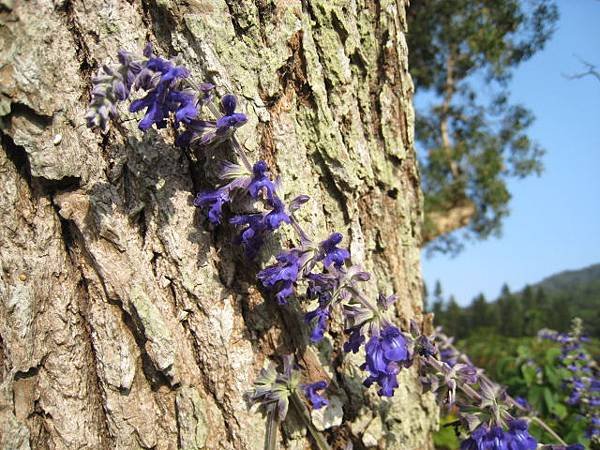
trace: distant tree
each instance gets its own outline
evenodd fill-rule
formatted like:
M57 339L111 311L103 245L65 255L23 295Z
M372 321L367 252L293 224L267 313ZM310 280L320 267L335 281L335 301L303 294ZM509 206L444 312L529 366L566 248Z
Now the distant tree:
M504 283L501 288L500 297L508 297L512 295L512 294L509 287L507 283Z
M535 303L537 307L544 308L547 304L547 297L545 291L542 287L538 287L536 290L535 295Z
M437 325L443 325L444 305L443 293L440 281L437 280L434 287L432 311L434 315L434 320Z
M523 327L523 334L529 336L533 336L537 334L538 330L548 325L545 322L543 307L543 305L538 304L538 300L532 287L528 285L526 285L521 294L521 301L523 309L523 316L524 320Z
M433 304L432 305L432 311L431 311L434 315L434 321L435 325L442 326L443 326L444 318L444 305L443 301L438 300L434 300Z
M454 296L450 296L444 312L443 321L443 327L449 335L459 338L465 337L467 332L468 327L465 322L466 316L463 311L463 310L458 304Z
M486 328L493 328L498 324L494 314L495 306L494 304L488 304L484 295L480 294L473 299L469 308L469 329Z
M541 171L543 150L530 139L526 133L533 120L532 113L522 106L509 104L507 85L515 68L543 48L553 31L559 13L553 0L419 0L411 2L409 10L409 60L417 94L426 93L433 98L433 104L428 110L417 112L416 137L420 147L423 190L425 194L425 215L424 242L431 250L458 252L462 247L462 241L454 231L466 227L464 237L483 239L500 232L503 218L507 215L510 196L506 183L507 177L524 177Z
M435 283L433 295L434 295L434 300L443 302L443 291L440 280L436 280L436 283Z
M550 314L548 315L549 327L561 331L566 331L570 328L571 321L574 315L571 310L569 298L564 296L556 296L558 297L553 297L550 303Z
M523 309L522 304L519 298L511 293L509 288L505 283L502 288L500 297L497 302L499 321L499 330L502 335L516 337L523 335L524 324Z
M429 312L429 302L430 304L429 297L429 292L427 286L428 285L424 282L423 281L422 290L423 308L422 308L424 312Z
M525 309L527 309L535 307L535 299L534 292L531 286L530 285L526 285L521 293L522 302Z

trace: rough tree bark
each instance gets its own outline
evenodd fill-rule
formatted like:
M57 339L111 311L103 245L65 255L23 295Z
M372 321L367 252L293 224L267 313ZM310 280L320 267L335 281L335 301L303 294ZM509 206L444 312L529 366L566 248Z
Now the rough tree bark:
M430 431L436 426L436 409L429 397L421 395L413 369L404 371L396 397L387 402L361 387L360 358L342 354L340 323L319 348L310 347L299 310L286 315L257 289L254 276L260 265L249 264L231 243L232 229L209 229L191 203L192 194L212 183L205 169L219 153L194 160L173 146L173 135L163 131L142 135L126 116L104 137L85 128L83 117L89 97L91 76L101 64L113 60L118 49L138 50L149 39L163 56L179 54L198 80L214 81L221 91L238 93L250 120L237 135L253 157L266 159L283 179L282 192L287 198L304 192L313 198L299 214L308 231L321 238L334 228L345 233L354 261L374 273L371 295L380 290L399 294L398 317L418 317L421 313L419 252L421 197L413 147L412 83L407 70L405 1L257 0L146 0L142 1L96 0L0 0L0 265L0 448L5 449L134 449L261 448L264 434L264 417L248 408L242 397L269 356L295 351L308 374L332 377L334 399L343 405L344 424L325 431L335 448L375 446L400 449L428 448ZM310 448L310 441L301 422L292 414L282 427L281 448ZM293 236L287 230L269 245L273 252Z

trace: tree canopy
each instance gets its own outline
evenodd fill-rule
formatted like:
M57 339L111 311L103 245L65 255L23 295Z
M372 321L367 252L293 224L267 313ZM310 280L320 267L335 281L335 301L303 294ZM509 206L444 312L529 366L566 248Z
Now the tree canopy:
M533 121L533 114L522 105L511 104L508 92L508 84L515 68L541 50L552 34L558 17L558 10L553 0L420 0L412 3L409 9L409 60L417 94L423 94L432 101L427 109L417 110L416 137L419 149L425 205L424 244L429 244L429 249L456 252L462 248L462 240L455 230L464 229L463 237L483 239L500 232L503 218L508 214L511 195L507 187L508 177L524 177L541 172L543 149L526 134Z

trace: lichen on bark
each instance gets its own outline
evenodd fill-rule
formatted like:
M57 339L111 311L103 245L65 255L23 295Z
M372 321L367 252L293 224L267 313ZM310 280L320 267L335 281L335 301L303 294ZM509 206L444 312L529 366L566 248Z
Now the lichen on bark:
M174 147L172 134L163 130L142 135L126 112L105 137L87 130L83 117L89 97L91 77L100 65L113 60L119 48L138 51L148 39L163 55L180 56L195 78L216 83L220 93L234 92L251 120L239 132L239 139L253 158L264 158L283 179L282 192L286 199L304 192L313 198L298 215L311 234L320 237L335 229L345 234L354 261L375 274L370 294L397 292L399 319L421 315L419 252L421 201L413 143L412 83L408 74L404 1L335 1L213 0L124 2L119 0L0 2L0 131L2 136L0 158L0 447L18 449L261 448L265 429L263 416L248 409L243 396L268 358L295 350L309 376L326 375L332 379L333 395L343 406L344 423L324 432L337 449L351 441L360 446L388 448L428 448L430 431L437 425L433 400L421 394L414 370L404 371L396 397L387 402L361 386L360 357L342 355L340 323L317 349L309 346L299 309L284 313L258 290L254 276L260 265L247 262L231 243L231 229L210 230L190 202L195 192L212 184L208 170L220 154L191 157ZM305 448L311 443L299 419L292 414L282 429L281 448ZM288 230L270 243L262 260L293 239Z

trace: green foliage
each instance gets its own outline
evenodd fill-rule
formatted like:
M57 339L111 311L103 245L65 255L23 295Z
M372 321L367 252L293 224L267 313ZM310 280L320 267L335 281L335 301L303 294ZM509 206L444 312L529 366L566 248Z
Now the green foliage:
M438 432L434 434L434 445L437 450L449 450L458 449L460 445L459 439L457 438L456 433L454 427L448 425L455 421L456 417L450 415L442 417L440 421L440 428Z
M565 403L569 393L565 391L563 380L571 375L556 358L561 354L559 344L546 340L540 340L534 337L542 327L568 331L573 316L584 317L584 332L594 338L584 347L594 360L600 361L600 263L580 270L560 273L547 278L538 284L526 287L519 293L512 292L505 284L497 301L489 302L480 294L466 307L460 308L452 297L445 301L442 285L438 282L435 286L432 309L435 314L435 324L443 326L447 334L456 336L459 340L455 345L470 357L475 365L484 369L487 376L506 387L510 395L524 397L544 421L569 443L581 442L586 444L585 434L586 422L582 420L576 408ZM434 438L437 449L459 449L452 427L443 427ZM533 422L530 428L532 433L540 442L554 442L553 438ZM443 423L449 423L453 420L452 416L443 418Z
M487 333L482 333L457 343L457 347L470 356L474 364L484 369L489 377L506 386L510 395L525 398L532 407L546 423L569 443L588 442L585 437L585 422L582 421L577 409L565 403L569 393L564 390L563 380L569 377L569 372L556 360L561 353L559 343L527 337L519 338L505 337ZM531 427L532 432L541 442L551 442L554 440L536 425ZM586 350L592 355L597 357L600 353L600 341L594 340L587 345Z
M514 68L542 48L551 35L558 15L554 0L420 0L411 3L409 10L409 63L418 93L427 92L436 99L428 111L419 111L416 126L416 136L424 156L421 162L426 215L425 241L432 241L429 248L447 251L458 251L461 242L450 232L468 223L467 236L485 238L499 231L503 217L507 216L510 197L506 184L506 177L524 177L541 171L542 149L529 139L526 132L533 120L532 114L522 105L510 105L506 89ZM480 94L482 85L486 91L485 99Z
M576 316L584 320L586 334L600 338L600 264L577 271L567 272L553 276L534 286L526 286L520 293L511 293L508 286L504 286L498 300L488 303L483 295L479 295L466 307L460 307L454 299L444 300L441 284L436 285L436 295L432 304L436 324L443 326L447 333L460 339L488 333L511 337L534 336L539 329L546 327L565 332L569 327L572 318Z

